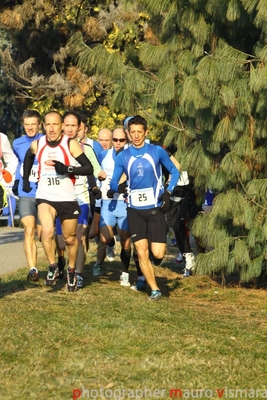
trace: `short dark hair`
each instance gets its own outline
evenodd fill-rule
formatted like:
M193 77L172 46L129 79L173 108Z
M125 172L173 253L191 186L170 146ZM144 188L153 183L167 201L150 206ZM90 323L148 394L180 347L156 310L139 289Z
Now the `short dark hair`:
M80 113L81 122L85 124L85 126L89 127L88 116L87 118L86 114L82 113Z
M147 130L147 122L143 117L139 115L136 115L132 117L128 122L128 128L130 128L130 126L134 124L135 125L141 125L143 126L145 131Z
M76 117L77 119L78 125L82 124L81 123L81 117L79 113L75 111L66 111L63 115L63 121L64 121L66 117L72 115Z
M30 118L34 117L38 119L39 123L41 122L41 117L39 113L35 110L34 110L28 109L30 110L25 110L22 115L21 118L21 120L23 123L25 118Z

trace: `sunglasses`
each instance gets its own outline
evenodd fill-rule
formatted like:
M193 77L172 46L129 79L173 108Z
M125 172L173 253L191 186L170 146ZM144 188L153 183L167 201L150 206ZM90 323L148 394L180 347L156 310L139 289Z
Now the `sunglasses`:
M119 141L121 143L125 142L127 140L123 138L118 139L120 138L114 138L112 139L114 142L118 142Z

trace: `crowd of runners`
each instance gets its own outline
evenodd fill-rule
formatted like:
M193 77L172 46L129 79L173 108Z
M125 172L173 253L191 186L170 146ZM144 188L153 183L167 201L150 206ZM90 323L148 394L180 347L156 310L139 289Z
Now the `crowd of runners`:
M29 268L27 280L38 281L36 234L42 243L48 263L48 269L45 283L49 286L55 285L58 279L63 279L66 270L66 290L72 292L82 288L84 284L83 275L90 239L97 240L97 258L93 268L93 277L100 277L104 274L103 265L105 258L113 261L116 236L120 244L121 275L120 284L138 291L146 291L148 285L151 291L149 300L157 300L161 298L161 291L157 283L153 265L159 266L166 252L168 229L173 228L173 244L178 246L180 252L176 261L185 263L183 277L189 277L194 266L194 256L191 250L186 222L194 197L194 191L187 174L173 156L161 144L149 141L147 121L139 115L126 118L123 123L112 131L106 128L100 130L96 141L91 139L86 117L74 111L67 111L63 115L56 111L46 113L43 120L36 110L25 110L21 119L25 134L13 141L12 148L5 134L0 133L0 196L3 200L0 209L5 206L5 188L12 191L12 197L17 196L19 217L24 230L24 250ZM137 272L136 283L131 286L128 273L131 257L133 257Z

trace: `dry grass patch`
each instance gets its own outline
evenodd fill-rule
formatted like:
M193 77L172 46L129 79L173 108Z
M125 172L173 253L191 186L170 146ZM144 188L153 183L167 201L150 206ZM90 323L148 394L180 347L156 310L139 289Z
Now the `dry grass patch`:
M119 389L165 389L164 398L169 398L169 389L174 388L192 389L211 388L214 392L213 398L218 398L215 388L264 388L265 382L267 333L266 329L267 303L266 291L262 289L224 288L206 276L182 279L182 267L174 263L170 255L163 263L163 267L155 268L163 295L162 300L157 302L148 301L148 293L139 293L120 286L118 281L120 273L118 260L104 265L107 276L100 279L92 279L92 268L96 253L91 250L85 272L85 288L75 293L65 293L65 282L58 282L54 288L45 288L46 263L42 263L40 281L36 284L26 282L27 269L22 269L11 275L3 277L0 283L1 299L0 303L2 339L0 363L2 375L0 391L1 398L9 400L20 399L72 399L75 387L99 391L97 399L106 398L100 395L100 388ZM130 276L133 284L135 279L135 269L131 264Z

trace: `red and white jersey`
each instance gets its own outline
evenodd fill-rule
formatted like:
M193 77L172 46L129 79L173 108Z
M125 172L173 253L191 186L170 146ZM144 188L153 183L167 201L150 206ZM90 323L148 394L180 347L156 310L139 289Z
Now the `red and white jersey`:
M75 201L76 197L74 187L75 179L73 175L72 179L68 174L60 175L55 171L53 160L59 161L68 166L71 165L75 165L75 160L72 156L69 149L68 136L62 135L59 143L53 147L49 142L46 136L41 137L38 141L38 147L36 155L39 164L38 171L38 185L36 193L36 199L43 199L55 202L64 201Z

